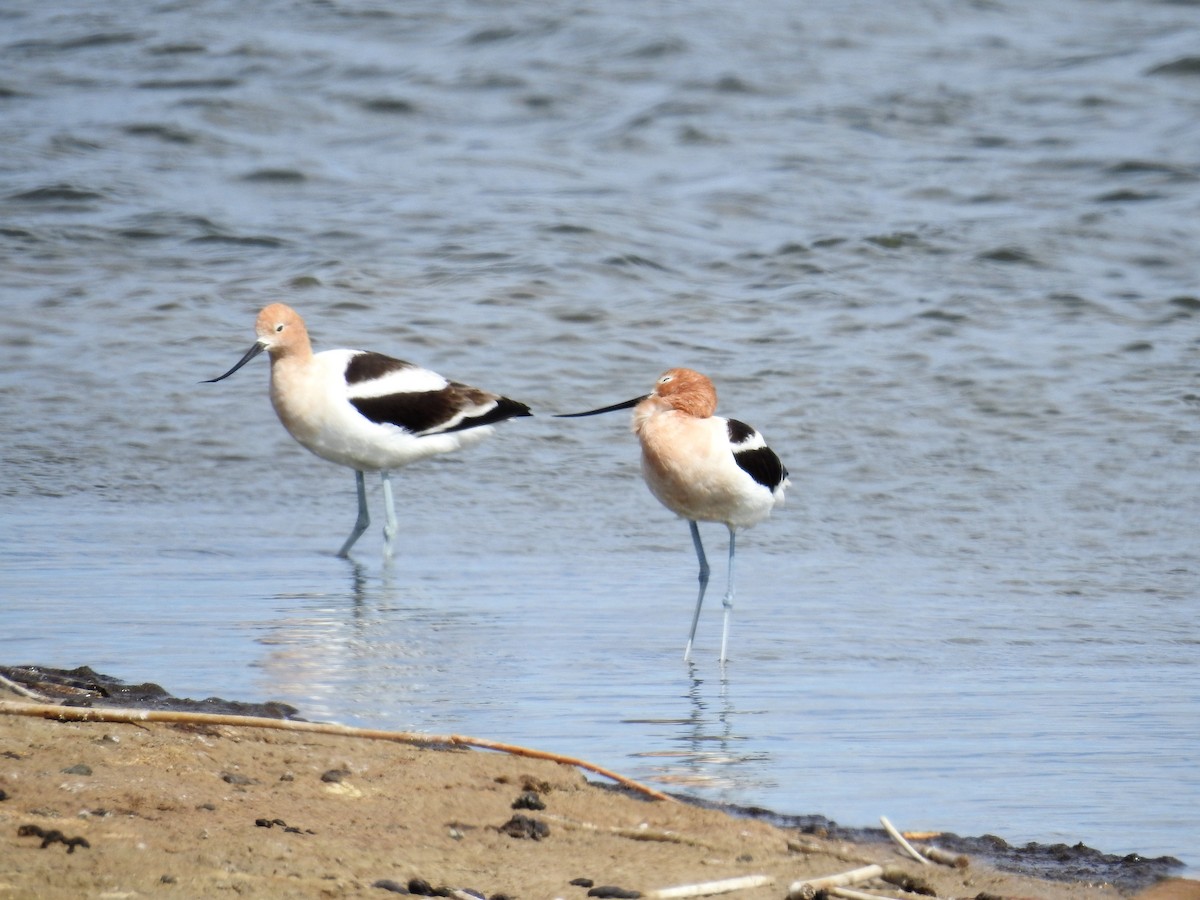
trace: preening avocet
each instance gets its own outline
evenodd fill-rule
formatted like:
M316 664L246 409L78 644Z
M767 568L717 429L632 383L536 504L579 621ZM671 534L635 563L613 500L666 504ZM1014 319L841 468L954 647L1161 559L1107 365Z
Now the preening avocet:
M319 457L355 470L359 512L355 527L338 552L344 558L370 523L366 500L364 472L381 472L386 512L385 539L388 554L398 527L389 472L428 456L450 452L474 443L493 433L492 424L515 417L532 415L526 405L491 392L452 381L419 366L375 352L339 348L314 354L304 321L291 307L277 302L262 309L256 320L257 340L234 367L208 384L227 378L264 350L270 355L270 397L278 418L294 439Z
M666 507L688 521L699 564L699 593L683 658L689 660L710 573L697 523L701 521L721 522L729 528L729 544L727 589L723 599L724 612L720 659L725 664L734 591L735 542L737 530L755 525L767 518L774 507L783 502L785 489L790 485L786 468L757 431L741 421L714 416L718 398L712 381L696 371L675 367L660 376L652 393L596 410L561 417L589 416L634 407L633 428L641 443L642 474L652 494Z

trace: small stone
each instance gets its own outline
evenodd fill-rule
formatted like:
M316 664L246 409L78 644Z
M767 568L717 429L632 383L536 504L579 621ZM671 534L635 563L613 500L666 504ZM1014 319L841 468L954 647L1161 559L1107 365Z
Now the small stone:
M550 835L550 829L545 823L533 818L518 814L513 816L509 821L499 828L500 832L515 838L525 838L535 840L540 840Z
M580 877L574 879L569 882L569 885L586 888L591 888L595 885L592 879L584 877Z
M516 798L511 807L513 809L523 809L535 811L545 810L545 804L537 793L533 791L525 791Z
M589 890L587 896L601 898L611 898L611 900L636 900L641 897L641 892L634 890L629 890L614 886L598 886Z
M160 883L165 884L173 884L177 883L177 879L174 875L168 874L164 874L159 878Z
M221 777L223 781L232 785L249 785L255 783L249 777L236 773L222 773Z
M352 773L347 769L339 768L329 770L322 774L321 781L328 783L340 783Z
M433 889L429 882L419 878L414 878L409 880L407 887L409 893L421 896L433 896Z
M85 764L81 763L62 769L62 774L89 776L93 774L93 770Z

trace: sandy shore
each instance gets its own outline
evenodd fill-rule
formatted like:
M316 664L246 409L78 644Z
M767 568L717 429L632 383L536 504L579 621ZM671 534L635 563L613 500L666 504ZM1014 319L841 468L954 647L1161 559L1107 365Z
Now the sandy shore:
M786 897L792 883L874 863L909 874L942 898L1035 897L1051 900L1099 900L1128 896L1146 886L1046 879L1005 872L974 856L965 868L918 864L888 842L809 832L681 802L654 800L589 781L577 767L489 751L429 748L376 740L209 724L66 722L12 713L23 697L0 691L0 820L0 898L166 897L386 897L395 890L458 889L493 898L587 898L590 884L640 892L743 876L764 876L769 882L728 895L749 900ZM1156 900L1200 898L1200 883L1171 879L1150 889ZM876 880L859 886L885 896L905 897L898 886Z

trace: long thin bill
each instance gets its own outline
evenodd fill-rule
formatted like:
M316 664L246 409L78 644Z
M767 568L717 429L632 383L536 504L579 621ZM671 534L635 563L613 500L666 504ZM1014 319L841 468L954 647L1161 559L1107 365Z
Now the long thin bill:
M247 363L266 349L263 344L256 342L246 353L239 362L224 374L216 378L203 381L199 383L214 383L226 379Z
M577 417L583 417L595 415L631 408L635 406L647 398L650 395L643 395L627 401L597 409L589 411L570 414L559 414L555 416L564 418Z

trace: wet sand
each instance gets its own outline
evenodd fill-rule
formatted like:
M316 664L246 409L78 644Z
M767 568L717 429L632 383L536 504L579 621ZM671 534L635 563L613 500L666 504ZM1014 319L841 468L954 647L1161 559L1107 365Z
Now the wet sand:
M442 749L349 737L208 724L73 722L11 713L29 698L0 692L0 898L173 896L384 897L394 892L467 891L494 898L586 898L594 887L613 886L645 895L657 889L744 876L767 876L769 883L729 895L748 899L785 897L792 883L876 863L917 879L939 897L1037 897L1049 900L1103 900L1148 891L1158 900L1200 898L1200 882L1159 879L1162 871L1130 861L1081 881L1010 872L973 853L967 866L921 865L869 832L851 833L819 822L791 823L678 802L654 800L587 779L579 769L550 761L477 750ZM858 886L893 898L906 896L896 885L877 881ZM286 717L294 711L274 705L239 712ZM116 706L118 696L103 701L75 696L72 703ZM949 836L932 840L956 850L962 843Z

